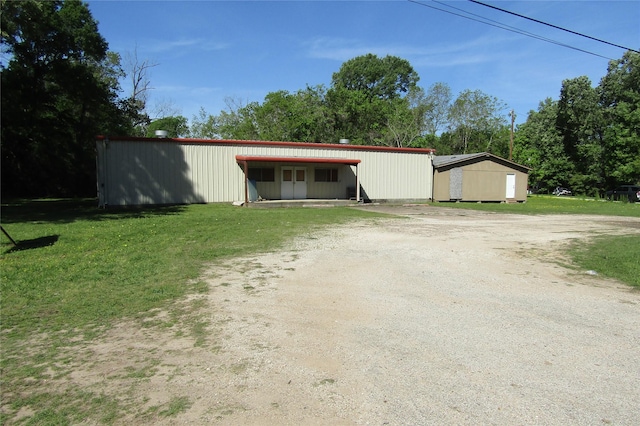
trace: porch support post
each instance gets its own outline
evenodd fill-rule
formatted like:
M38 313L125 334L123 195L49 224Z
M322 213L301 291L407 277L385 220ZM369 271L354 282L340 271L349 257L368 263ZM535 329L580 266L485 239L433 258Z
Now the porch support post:
M248 163L245 159L245 161L243 161L244 177L244 189L245 201L244 203L245 207L248 207L249 200L248 181Z
M356 200L359 204L360 200L360 184L358 170L358 164L355 165L356 171Z

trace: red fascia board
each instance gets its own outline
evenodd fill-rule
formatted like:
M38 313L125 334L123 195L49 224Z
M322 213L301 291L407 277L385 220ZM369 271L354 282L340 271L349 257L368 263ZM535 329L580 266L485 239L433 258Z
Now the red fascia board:
M256 146L295 147L300 147L320 149L332 149L353 150L386 152L397 152L431 154L435 153L435 149L429 148L402 148L382 146L319 143L299 142L266 141L246 140L228 140L206 139L176 138L158 138L97 136L96 139L100 141L104 140L113 141L154 142L170 142L188 144L206 144Z
M356 165L362 162L360 159L329 158L309 157L285 157L263 156L256 156L236 155L236 162L269 162L292 163L308 163L331 164L335 164Z

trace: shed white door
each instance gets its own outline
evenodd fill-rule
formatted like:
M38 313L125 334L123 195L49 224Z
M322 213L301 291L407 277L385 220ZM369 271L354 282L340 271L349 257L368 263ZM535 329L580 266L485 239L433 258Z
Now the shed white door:
M507 199L511 199L515 198L516 188L516 175L514 174L507 174L506 177L506 197Z
M281 185L281 199L305 199L307 195L306 168L292 167L282 167L281 174L282 178Z

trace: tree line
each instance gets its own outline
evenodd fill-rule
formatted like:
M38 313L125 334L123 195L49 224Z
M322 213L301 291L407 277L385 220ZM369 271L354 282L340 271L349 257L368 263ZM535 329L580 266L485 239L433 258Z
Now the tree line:
M559 99L546 99L540 103L537 111L530 111L526 122L519 126L515 135L514 159L531 168L529 180L539 191L546 192L557 186L569 186L575 193L597 196L607 189L622 184L640 184L640 54L628 50L621 59L609 62L607 73L595 88L585 75L562 82Z
M147 107L148 69L157 65L130 55L123 66L122 56L108 50L108 45L99 32L87 6L79 0L35 1L13 2L2 0L2 51L10 61L2 66L2 189L4 196L89 196L95 194L95 157L93 140L97 134L114 135L153 136L156 130L166 130L171 137L334 143L346 137L352 144L435 148L438 155L488 152L507 158L510 154L511 128L508 121L508 108L502 101L479 90L464 90L454 100L449 85L441 81L424 88L419 86L419 76L407 60L393 56L362 55L347 61L332 75L330 86L309 86L294 92L281 90L267 94L262 102L243 102L233 98L225 99L226 108L214 116L203 109L190 120L168 109L152 120ZM514 161L531 168L530 184L544 193L559 185L572 187L575 192L594 195L618 183L637 183L640 179L640 61L638 53L628 52L618 61L612 61L600 84L594 88L586 76L563 81L559 100L546 99L515 131ZM119 83L127 77L131 82L133 90L124 96Z

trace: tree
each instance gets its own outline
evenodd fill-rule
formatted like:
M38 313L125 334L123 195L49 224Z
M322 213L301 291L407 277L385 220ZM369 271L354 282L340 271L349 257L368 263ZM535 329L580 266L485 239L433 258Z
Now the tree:
M496 98L486 94L479 90L472 91L467 89L463 91L453 103L448 113L449 132L458 135L454 151L461 153L490 150L494 135L506 124L506 119L501 113L505 108L504 104Z
M640 54L628 50L621 59L609 63L607 75L602 79L597 89L599 93L604 119L607 124L604 131L602 151L602 159L605 185L609 188L622 184L633 183L640 183Z
M576 193L595 195L596 189L601 188L603 183L602 150L604 123L597 92L591 85L589 78L584 76L563 81L558 104L558 113L556 126L562 138L565 151L574 167L574 172L568 183Z
M125 67L130 80L131 88L130 96L123 101L131 119L131 125L136 135L144 135L147 131L147 127L151 121L147 109L149 93L151 89L149 75L150 69L157 66L158 64L148 59L140 60L137 56L137 47L133 52L125 54Z
M448 114L451 104L452 96L450 87L445 83L439 82L431 85L427 91L426 98L426 102L428 106L425 113L425 124L427 133L431 135L436 135L446 127Z
M352 91L360 91L365 93L368 98L393 99L399 97L417 85L419 77L408 61L394 56L388 56L380 58L373 54L368 54L345 61L339 71L332 75L332 87L337 88L342 88Z
M215 116L208 114L202 106L199 110L198 114L192 117L189 136L193 138L210 139L220 139L220 136L218 132L218 127Z
M427 112L431 106L425 96L424 90L418 87L410 89L406 97L391 100L391 108L390 113L387 119L386 145L398 147L408 147L415 143L425 132L425 117Z
M93 142L97 134L125 130L124 114L117 104L118 80L121 72L118 55L108 55L106 42L98 32L96 23L85 4L77 0L57 1L41 1L28 0L19 2L2 1L2 48L10 58L7 66L2 68L2 186L5 194L20 195L86 195L95 191L95 158Z
M336 136L352 139L352 143L374 145L389 144L394 138L388 136L388 118L398 112L397 108L403 103L394 101L401 98L415 88L419 78L407 60L392 56L380 58L372 54L368 54L351 59L344 63L338 72L334 73L332 77L332 85L327 94L327 102L334 118Z
M158 119L151 122L148 126L146 136L149 137L155 137L155 132L158 130L167 130L167 136L173 138L185 137L189 135L189 131L188 120L182 116L172 116Z
M562 137L556 126L558 111L558 102L548 98L540 103L537 111L530 111L526 122L518 126L515 136L513 155L514 161L531 168L529 175L529 182L530 186L542 192L550 193L556 186L568 186L574 171L574 166L564 148Z

